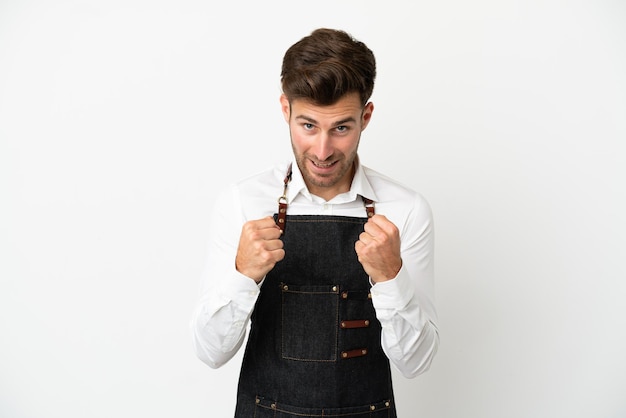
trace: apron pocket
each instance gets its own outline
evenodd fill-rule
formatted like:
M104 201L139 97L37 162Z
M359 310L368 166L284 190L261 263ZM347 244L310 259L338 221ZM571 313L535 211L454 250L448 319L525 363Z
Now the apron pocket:
M319 286L303 285L294 285L281 283L282 299L282 355L284 359L308 361L333 362L337 360L339 285L323 285Z

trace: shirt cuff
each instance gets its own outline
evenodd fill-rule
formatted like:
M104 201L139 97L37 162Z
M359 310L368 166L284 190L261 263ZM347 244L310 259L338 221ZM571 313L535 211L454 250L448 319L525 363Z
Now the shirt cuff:
M235 301L246 311L251 311L253 308L260 292L260 287L255 281L244 275L236 271L235 271L233 275L224 279L221 284L220 289L222 295L226 300Z
M372 300L373 304L376 309L386 309L401 310L405 308L413 298L414 292L414 288L404 264L396 277L390 280L376 283L371 287Z

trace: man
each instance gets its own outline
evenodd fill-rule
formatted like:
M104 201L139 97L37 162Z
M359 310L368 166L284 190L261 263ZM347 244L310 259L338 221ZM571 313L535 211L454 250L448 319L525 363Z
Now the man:
M281 108L290 133L295 161L279 165L233 184L216 202L201 296L191 327L198 357L213 368L222 366L240 349L251 324L237 391L236 417L365 416L396 417L396 412L389 361L406 377L414 377L428 369L440 342L435 322L433 263L434 235L430 207L421 195L361 164L357 153L361 134L370 122L375 107L369 100L373 90L376 68L374 56L367 46L342 31L319 28L290 47L283 58Z

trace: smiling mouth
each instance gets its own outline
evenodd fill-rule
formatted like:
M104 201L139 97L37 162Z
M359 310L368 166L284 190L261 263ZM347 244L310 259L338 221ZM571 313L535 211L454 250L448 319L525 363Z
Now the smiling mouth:
M332 166L336 163L336 161L327 163L323 163L317 162L311 160L312 164L317 167L322 169L331 167Z

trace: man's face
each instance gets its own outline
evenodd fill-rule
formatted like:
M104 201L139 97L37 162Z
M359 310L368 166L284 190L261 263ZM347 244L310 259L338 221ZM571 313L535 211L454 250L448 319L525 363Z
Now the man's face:
M282 95L280 100L283 113L289 125L293 151L299 168L303 175L306 185L311 193L328 200L341 193L347 192L350 188L354 172L354 163L357 153L361 132L367 127L373 111L373 104L369 103L362 107L358 94L352 93L342 97L337 103L327 106L319 106L300 98L289 103L286 96Z

